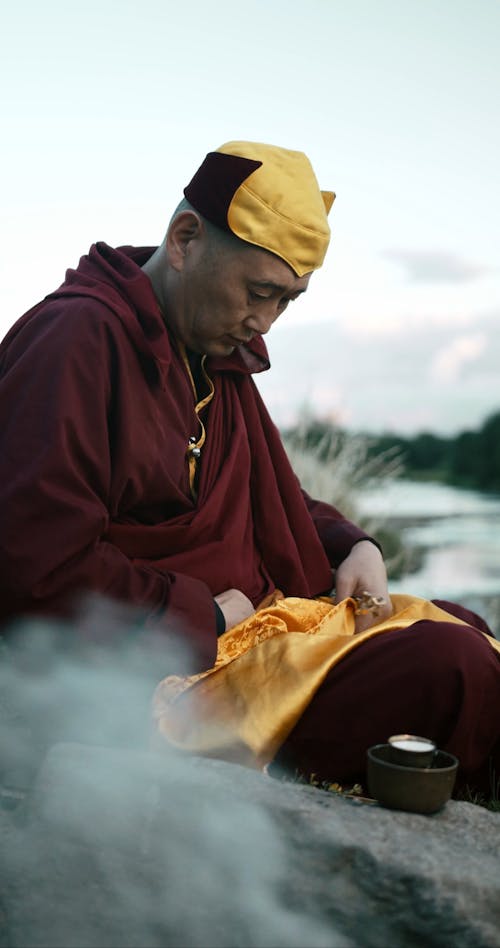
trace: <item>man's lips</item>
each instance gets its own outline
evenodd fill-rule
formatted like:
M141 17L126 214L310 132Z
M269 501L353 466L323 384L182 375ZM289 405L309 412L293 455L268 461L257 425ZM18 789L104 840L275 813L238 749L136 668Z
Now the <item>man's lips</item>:
M227 338L236 346L247 344L254 338L254 333L245 338L241 339L230 334L227 334Z

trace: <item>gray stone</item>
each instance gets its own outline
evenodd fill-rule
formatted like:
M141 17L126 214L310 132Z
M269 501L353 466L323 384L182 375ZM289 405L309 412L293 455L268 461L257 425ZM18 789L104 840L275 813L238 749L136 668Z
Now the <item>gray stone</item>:
M323 946L333 948L368 946L500 946L500 815L469 804L452 801L433 817L407 814L348 799L307 786L281 782L235 765L169 753L163 755L73 744L58 744L49 751L27 802L10 813L0 811L2 842L0 853L0 918L4 923L0 948L150 948L192 946L211 948Z

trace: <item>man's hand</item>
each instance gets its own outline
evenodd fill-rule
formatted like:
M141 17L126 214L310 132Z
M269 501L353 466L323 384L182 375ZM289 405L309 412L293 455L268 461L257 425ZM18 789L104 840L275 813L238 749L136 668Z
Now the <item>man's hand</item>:
M250 600L240 591L236 589L230 589L214 597L224 615L226 626L226 630L236 625L254 613L254 608Z
M350 553L337 569L335 578L336 594L335 602L338 603L349 597L360 597L367 592L374 597L382 597L385 601L385 605L378 607L378 616L371 612L356 617L356 632L360 632L389 617L393 613L388 591L386 570L382 555L376 546L369 541L359 541L353 547Z

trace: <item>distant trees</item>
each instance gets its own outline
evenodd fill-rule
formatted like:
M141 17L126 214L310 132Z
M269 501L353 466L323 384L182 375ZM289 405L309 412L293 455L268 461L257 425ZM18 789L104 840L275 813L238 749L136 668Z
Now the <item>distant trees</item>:
M478 431L465 430L453 437L445 437L426 431L410 437L395 434L367 435L368 456L374 458L384 454L400 457L404 470L403 476L441 481L455 485L488 491L500 491L500 410L488 416ZM330 423L312 420L287 433L288 438L292 438L299 432L304 445L316 450L323 443L328 444L328 436L334 432L340 443L359 437L338 429Z
M455 482L482 489L500 491L500 411L488 417L478 432L468 431L461 432L451 443L449 462L449 475Z
M422 432L411 438L398 435L387 434L373 437L372 451L394 450L400 455L405 469L405 473L425 477L431 472L434 476L443 477L446 467L449 450L449 440L429 432Z

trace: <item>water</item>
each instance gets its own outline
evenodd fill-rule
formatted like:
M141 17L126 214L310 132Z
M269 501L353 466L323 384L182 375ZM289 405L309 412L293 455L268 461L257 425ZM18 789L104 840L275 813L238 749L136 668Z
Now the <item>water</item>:
M394 521L406 545L424 548L424 560L418 571L391 582L391 592L404 592L428 598L447 598L461 601L472 596L500 596L500 495L494 496L434 483L421 483L403 480L392 480L366 489L358 500L361 513L380 520Z

